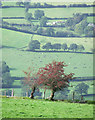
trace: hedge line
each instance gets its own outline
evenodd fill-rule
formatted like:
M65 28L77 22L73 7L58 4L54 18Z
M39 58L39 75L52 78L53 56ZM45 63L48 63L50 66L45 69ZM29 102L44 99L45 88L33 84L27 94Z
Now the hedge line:
M53 5L48 5L46 6L42 5L38 6L34 6L30 5L29 8L60 8L73 7L95 7L95 5L91 5L83 4L71 4L69 5L55 5L57 6ZM0 6L3 8L25 8L24 4L23 6Z
M62 38L65 37L63 38L67 37L66 38L70 36L52 36L40 34L33 32L32 32L25 30L19 29L15 27L11 27L5 26L2 25L2 27L0 24L0 28L4 28L7 29L21 32L29 34L34 34L43 36L54 37ZM83 53L90 54L94 54L90 52L85 52ZM78 38L82 38L84 37L77 36ZM91 36L84 36L90 38L90 37L93 38ZM75 37L76 37L76 36L72 36ZM42 50L41 52L43 52ZM94 36L93 37L94 39ZM49 50L49 52L50 52L50 51ZM60 50L60 52L61 52L61 51ZM78 52L77 51L77 53L78 53Z

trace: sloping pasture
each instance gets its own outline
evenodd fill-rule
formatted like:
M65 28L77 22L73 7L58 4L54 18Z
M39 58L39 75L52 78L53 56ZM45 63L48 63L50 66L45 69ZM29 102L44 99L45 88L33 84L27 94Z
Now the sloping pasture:
M90 51L91 52L92 47L93 49L93 38L78 38L74 37L68 38L49 37L37 35L34 35L33 38L33 40L37 40L41 43L41 47L48 42L51 42L51 44L57 43L64 44L62 43L67 43L67 44L69 48L70 44L75 43L79 45L83 45L85 47L85 51L88 52ZM2 42L3 46L6 46L18 48L27 47L29 43L31 40L32 34L27 34L19 32L17 32L10 30L3 29L2 32L3 40Z
M65 61L65 63L69 65L66 69L66 72L74 72L77 77L93 76L93 55L91 54L86 54L68 53L46 53L36 52L20 51L21 50L17 48L27 47L31 39L31 37L32 35L8 30L3 30L2 33L3 37L3 41L2 43L4 47L2 53L3 51L3 60L5 60L10 67L11 68L15 68L15 70L11 70L11 72L12 76L23 77L23 75L24 75L22 71L28 68L29 66L34 67L35 67L36 71L37 71L39 67L42 67L54 60L61 61ZM60 40L62 44L63 43L67 43L68 45L69 41L71 43L75 41L84 45L85 46L83 42L82 41L87 39L83 38L80 39L74 38L71 39L65 38L62 40L58 38L52 39L52 41L50 37L46 37L38 36L34 35L33 39L35 40L39 40L40 42L44 42L44 45L47 42L55 43L59 43ZM88 45L87 45L87 41L86 44L87 46L89 46L91 42L89 38L88 37ZM45 43L44 41L45 39Z
M3 112L2 117L5 118L86 118L84 119L89 118L93 118L93 105L86 104L72 103L68 103L60 101L59 102L57 101L51 102L53 101L37 100L26 99L18 98L14 98L16 99L10 98L3 98L2 101L2 114Z
M23 51L22 52L20 48L27 47L31 39L31 36L33 35L8 30L3 29L2 32L3 38L2 45L3 43L2 56L4 61L6 61L6 62L11 69L11 76L22 77L24 77L25 76L23 72L23 70L27 70L28 67L34 68L35 69L34 72L37 72L38 68L42 67L51 62L54 60L60 61L64 61L68 66L69 67L65 68L65 72L68 73L72 72L76 74L74 75L77 77L86 77L93 76L93 55L91 54L86 54L68 53L56 53L58 52L52 53L43 53L35 52ZM43 45L47 42L51 42L52 44L57 43L60 41L61 45L63 43L67 43L68 45L72 43L82 44L86 47L91 47L91 46L93 42L93 39L91 38L57 38L45 37L34 35L33 40L38 40L42 43L40 44ZM94 93L93 92L93 82L91 81L84 82L89 85L90 85L90 88L88 90L88 94ZM12 85L21 85L20 80L15 80L14 84ZM74 86L81 82L71 82L70 84ZM18 88L13 90L15 90L15 96L19 96L18 92ZM50 95L50 94L49 90L46 96ZM73 88L71 87L68 89L72 90ZM90 42L92 41L92 43ZM21 93L20 94L21 96Z

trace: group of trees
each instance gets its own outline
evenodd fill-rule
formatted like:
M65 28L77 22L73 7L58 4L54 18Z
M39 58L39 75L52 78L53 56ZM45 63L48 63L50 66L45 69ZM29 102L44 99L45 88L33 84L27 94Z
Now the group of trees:
M30 19L40 20L41 18L41 17L45 16L45 14L43 10L35 10L34 15L31 13L30 14L26 8L26 12L25 10L26 14L25 12L25 18L30 21L32 20Z
M26 1L28 0L22 1L23 0L18 0L16 3L16 5L20 6L24 6L25 8L29 8L31 5L31 0Z
M83 82L76 85L71 91L67 89L69 88L67 87L74 87L69 84L69 82L74 79L76 79L72 76L74 76L74 73L66 74L65 75L64 69L67 65L63 62L59 62L53 61L53 62L46 65L45 67L39 68L38 72L34 76L33 72L34 71L29 68L26 72L25 70L24 72L26 76L25 75L25 80L23 82L26 87L28 85L31 89L32 93L31 91L31 96L32 100L34 97L34 93L35 93L37 89L42 88L45 90L44 93L44 97L45 99L45 95L46 89L50 89L51 90L51 94L49 98L50 100L57 99L74 99L72 100L77 99L81 99L84 94L88 95L87 94L88 90L89 87L90 86L84 83Z
M88 26L89 23L88 23L86 18L88 17L86 15L77 13L78 14L73 14L73 17L72 18L68 18L66 22L64 24L65 27L70 27L70 31L58 31L54 32L55 30L53 28L47 28L46 30L42 28L37 29L37 33L40 34L50 36L65 37L73 37L77 35L75 34L71 31L71 30L75 31L77 34L78 35L85 34L86 36L90 36L90 37L94 35L93 30L95 33L94 28L93 26ZM46 24L48 21L47 17L45 17L45 14L43 10L35 10L34 15L34 19L32 14L33 13L30 13L26 12L25 17L27 20L33 24L31 21L31 19L33 19L39 20L40 27L44 27L48 26ZM51 35L50 30L51 29L51 31L53 31Z
M81 35L84 34L84 35L89 37L90 35L90 37L94 36L94 35L93 31L94 33L95 31L93 26L88 26L89 22L88 24L86 17L87 19L87 15L76 13L78 14L73 14L73 17L72 18L68 18L64 24L65 27L69 27L69 31L61 31L63 30L57 31L55 33L55 29L50 27L51 28L45 28L47 29L42 28L45 27L49 26L46 24L48 21L48 19L45 15L44 11L42 10L35 10L34 15L34 19L32 13L28 13L28 12L25 13L25 17L29 22L33 24L31 20L33 19L38 20L39 20L40 27L37 28L37 33L40 34L49 36L64 37L73 37L77 36L76 37ZM57 24L56 26L58 26ZM63 27L63 24L62 25ZM72 32L73 31L75 32ZM76 33L78 34L75 34Z
M83 82L82 82L78 84L68 93L68 99L74 99L81 100L81 99L83 95L87 95L88 91L89 85Z
M40 68L39 69L37 73L35 75L37 79L35 79L34 74L33 75L31 69L28 69L28 71L24 71L24 72L26 76L24 82L24 84L28 85L32 88L31 97L32 98L34 98L34 93L37 87L41 87L45 89L51 89L51 93L50 100L53 100L55 92L63 89L69 86L69 80L71 80L75 78L73 77L74 73L66 74L65 75L64 69L67 65L63 62L65 61L62 62L58 62L54 61L53 62L48 64L44 67Z
M72 45L71 43L69 48L66 43L64 43L61 45L60 43L56 43L52 45L50 42L48 43L45 44L45 46L44 44L42 48L47 50L52 49L58 49L56 50L60 49L64 49L64 51L67 50L71 50L75 51L79 50L80 51L85 50L84 46L82 45L78 45L73 43Z
M84 36L91 37L95 36L95 25L90 25L87 21L87 15L85 14L78 14L80 13L73 14L73 17L67 19L66 22L65 22L60 25L69 29L65 31L62 30L58 31L60 30L56 30L53 28L53 25L51 25L51 27L47 25L48 19L45 15L44 11L42 10L35 10L34 15L34 19L32 13L30 13L26 12L25 17L25 18L33 24L31 21L31 19L39 20L39 26L36 30L37 33L43 35L49 36L62 37L78 37L83 35ZM55 25L54 26L60 26L57 24ZM49 27L47 28L42 28L44 27Z
M91 7L93 5L81 4L71 4L67 7Z
M79 36L75 34L71 31L70 30L68 31L62 31L64 30L60 31L62 30L58 31L60 30L56 31L53 27L48 27L44 29L42 26L44 26L45 28L46 24L46 21L42 23L40 23L41 27L40 26L37 30L37 33L41 35L49 36L52 37L50 36L55 37L79 37Z
M38 2L36 3L32 3L32 5L30 1L27 2L27 1L22 2L24 1L20 0L17 0L19 1L15 3L19 6L23 6L23 4L26 8L26 4L29 9L29 7L32 8L49 8L53 7L51 8L56 7L93 7L94 5L81 4L77 4L63 5L53 5L46 3L42 4Z
M64 49L64 52L66 50L70 50L77 51L77 50L81 51L85 50L85 49L83 45L78 45L74 43L69 45L71 46L69 48L66 43L61 44L59 43L51 44L51 42L49 42L42 46L42 49L45 49L47 51L51 50L49 49L53 50L57 50ZM28 46L29 48L29 50L34 51L36 50L34 49L40 49L40 42L37 40L31 40Z
M49 7L47 8L53 7L53 5L46 3L40 4L42 3L36 2L38 3L32 3L29 1L24 1L24 2L20 0L17 1L19 2L16 2L16 5L20 6L24 6L28 8L45 8Z
M45 18L45 14L43 10L35 10L34 14L34 18L31 12L30 14L26 9L25 18L25 19L29 21L29 23L33 25L33 26L37 26L32 23L32 19L39 20L39 23L40 27L45 27L48 20L46 16Z
M75 26L75 32L79 33L80 35L85 34L85 36L87 36L90 37L88 36L93 37L95 34L94 26L95 27L94 25L89 25L91 24L87 23L87 20L82 20L80 23Z
M87 95L88 93L88 91L89 85L83 82L80 83L75 86L71 86L73 87L71 90L67 88L63 89L65 90L57 91L55 94L54 99L62 99L60 100L66 99L68 99L75 100L73 99L77 100L81 100L81 99L83 95Z
M9 67L4 60L2 63L2 69L1 73L2 71L1 77L2 75L2 87L11 87L14 81L15 80L12 80L10 72L10 68Z
M83 20L86 19L87 16L83 14L75 13L77 14L73 14L73 17L67 19L66 23L65 24L66 27L73 26L74 26L79 23Z
M47 50L51 49L54 50L52 49L57 50L61 49L61 44L59 43L52 44L50 42L46 43L46 44L42 46L42 48ZM67 48L66 49L67 45L68 44L65 44L65 51Z
M94 24L92 25L90 25L87 21L87 15L86 14L82 14L76 13L78 14L73 14L73 17L72 18L68 18L65 24L66 27L70 27L70 30L74 31L79 35L83 35L84 33L84 36L91 37L95 36L95 29L93 28L95 28Z

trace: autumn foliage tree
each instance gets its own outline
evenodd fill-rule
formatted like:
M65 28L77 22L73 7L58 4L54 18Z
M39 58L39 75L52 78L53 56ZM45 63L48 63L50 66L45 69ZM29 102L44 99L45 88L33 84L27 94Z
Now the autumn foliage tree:
M33 70L29 69L31 68L29 66L28 71L23 71L25 75L26 75L24 80L23 81L24 85L28 85L30 89L31 88L32 89L31 96L30 98L33 99L34 97L34 93L36 89L37 85L37 80L36 82L35 73L34 75Z
M46 66L39 69L37 74L38 78L37 80L38 84L44 87L45 87L46 85L47 89L51 89L51 93L50 100L53 100L54 94L56 91L63 89L69 86L69 80L72 80L73 78L74 73L71 73L66 75L64 71L64 69L67 65L63 62L65 61L61 62L58 62L54 61L53 62L46 65Z

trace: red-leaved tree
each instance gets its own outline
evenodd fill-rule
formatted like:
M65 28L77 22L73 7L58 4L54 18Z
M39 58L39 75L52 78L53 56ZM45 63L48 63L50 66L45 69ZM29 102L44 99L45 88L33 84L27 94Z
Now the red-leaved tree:
M35 73L34 75L33 70L29 69L31 68L29 66L28 71L23 71L25 74L26 75L24 80L23 81L24 85L28 85L30 89L31 88L32 89L31 96L30 98L33 99L34 97L34 93L37 86L37 81L35 77Z
M37 74L38 80L37 78L38 85L40 85L44 87L45 87L46 85L47 89L51 89L51 93L50 100L53 100L54 94L56 91L63 89L69 86L69 80L75 79L73 77L74 73L71 73L67 75L66 73L65 75L64 68L65 67L68 65L65 65L64 60L63 62L59 62L53 61L53 62L48 64L44 67L43 67L38 70Z

